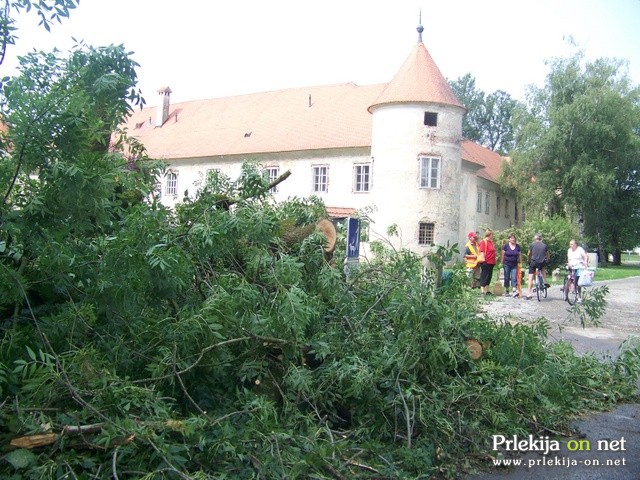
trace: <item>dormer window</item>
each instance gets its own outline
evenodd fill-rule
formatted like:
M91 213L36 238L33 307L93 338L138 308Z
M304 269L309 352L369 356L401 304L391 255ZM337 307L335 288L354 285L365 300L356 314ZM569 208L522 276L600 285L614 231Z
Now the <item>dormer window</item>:
M424 125L430 127L437 127L438 115L436 112L425 112L424 115Z

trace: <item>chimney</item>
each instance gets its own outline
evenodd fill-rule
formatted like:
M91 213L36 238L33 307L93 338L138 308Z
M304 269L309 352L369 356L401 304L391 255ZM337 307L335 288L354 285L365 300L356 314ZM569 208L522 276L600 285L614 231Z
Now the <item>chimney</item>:
M161 127L167 119L169 114L170 96L172 92L169 87L165 87L158 90L159 98L156 115L156 127Z

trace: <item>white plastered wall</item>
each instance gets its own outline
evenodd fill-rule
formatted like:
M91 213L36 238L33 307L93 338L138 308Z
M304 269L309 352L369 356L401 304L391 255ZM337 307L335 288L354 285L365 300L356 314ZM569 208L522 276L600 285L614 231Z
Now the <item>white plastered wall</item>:
M373 193L374 203L379 207L372 230L372 238L376 233L385 237L387 227L396 224L401 237L393 240L395 246L409 248L419 254L428 253L432 248L418 244L418 226L420 222L435 223L435 244L457 243L460 217L461 164L460 155L461 126L463 109L451 106L415 104L393 104L376 107L373 111L372 138L372 155L375 163L376 181ZM419 158L422 154L441 158L440 189L420 188L420 171ZM438 124L436 128L424 126L424 115L426 111L438 113Z

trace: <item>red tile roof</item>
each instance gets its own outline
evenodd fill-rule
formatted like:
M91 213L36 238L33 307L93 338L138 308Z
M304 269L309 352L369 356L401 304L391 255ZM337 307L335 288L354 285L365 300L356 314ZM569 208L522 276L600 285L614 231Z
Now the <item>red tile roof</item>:
M348 83L335 85L308 87L181 103L170 106L169 117L161 128L154 127L156 106L133 113L126 125L130 133L144 144L151 158L161 159L203 158L225 155L242 155L249 159L251 154L346 148L370 148L372 115L366 110L377 99L389 98L391 90L385 88L385 84L363 86ZM461 157L479 166L478 176L497 183L503 159L498 154L465 139L461 144ZM458 101L447 96L447 88L438 88L439 96L418 101ZM424 55L427 50L419 44L412 54Z
M335 218L342 218L351 217L356 216L357 210L353 208L343 207L331 207L327 206L326 209L329 216Z
M439 104L453 105L465 108L455 95L449 84L443 76L422 42L419 42L412 50L410 54L393 79L386 87L369 109L382 104L416 102L425 102Z
M499 178L504 160L499 154L487 148L468 140L461 141L461 155L462 159L482 167L475 173L480 177L484 178L495 183L499 183Z
M340 148L367 147L371 146L371 116L366 109L379 94L384 85L359 86L352 83L334 85L308 87L181 103L170 106L169 117L160 129L154 126L156 107L136 111L127 121L128 132L142 142L151 157L160 159L206 157L222 155L244 155L256 153L297 151Z

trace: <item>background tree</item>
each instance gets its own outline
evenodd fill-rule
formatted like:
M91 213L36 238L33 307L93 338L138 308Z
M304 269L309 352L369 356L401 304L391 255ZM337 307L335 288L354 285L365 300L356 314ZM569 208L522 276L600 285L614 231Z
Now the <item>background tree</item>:
M484 106L485 93L476 87L475 82L475 78L469 73L453 81L449 82L453 90L457 97L467 109L467 113L464 118L462 127L464 138L480 143L482 138L483 126L481 119Z
M475 87L475 78L468 73L467 74L450 83L454 92L458 98L468 110L463 121L463 136L503 155L507 155L514 145L514 137L512 123L512 118L519 103L506 92L499 90L488 95Z
M593 62L583 63L583 54L579 53L569 58L554 60L544 88L532 88L528 100L528 109L519 120L517 139L518 149L507 172L511 184L520 185L522 197L530 212L567 215L581 226L581 233L599 248L603 261L610 252L614 255L614 262L619 263L621 249L634 248L638 243L640 200L638 173L640 150L640 89L632 86L621 61L610 59L600 59Z
M71 10L78 6L79 0L39 0L33 2L29 0L4 0L0 17L0 66L4 61L8 45L15 44L17 29L15 25L16 19L19 14L24 11L29 12L33 10L40 19L39 24L49 31L53 22L60 22L62 18L67 18Z

